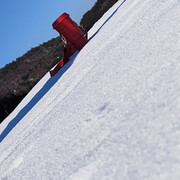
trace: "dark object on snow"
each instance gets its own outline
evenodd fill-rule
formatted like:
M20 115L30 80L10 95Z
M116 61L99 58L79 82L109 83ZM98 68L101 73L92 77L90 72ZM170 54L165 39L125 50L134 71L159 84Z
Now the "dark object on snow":
M77 50L81 50L85 45L88 42L87 37L87 32L85 28L81 27L80 27L71 19L67 13L63 13L53 24L53 28L59 32L61 38L64 43L65 46L64 51L64 58L61 60L59 62L54 69L50 71L51 76L53 76L59 71L62 66L68 62L70 58Z

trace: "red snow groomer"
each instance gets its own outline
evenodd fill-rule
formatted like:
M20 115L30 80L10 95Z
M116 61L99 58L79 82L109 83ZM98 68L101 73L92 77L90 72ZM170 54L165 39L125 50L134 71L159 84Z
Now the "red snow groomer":
M69 16L69 14L65 13L64 13L52 24L54 29L58 31L60 34L60 36L64 44L64 55L63 59L58 62L54 69L50 71L50 73L51 77L55 75L61 68L62 66L68 62L70 58L77 50L81 50L85 45L88 42L87 37L87 32L85 28L77 25Z

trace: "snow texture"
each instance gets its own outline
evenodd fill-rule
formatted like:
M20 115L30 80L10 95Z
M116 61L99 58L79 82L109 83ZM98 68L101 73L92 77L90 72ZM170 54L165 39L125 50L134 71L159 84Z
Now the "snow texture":
M93 27L89 32L89 42L83 49L72 57L69 63L62 68L57 75L51 79L48 72L9 117L0 125L0 179L31 179L35 180L44 179L90 179L94 180L105 179L142 180L140 179L159 180L180 179L180 54L180 0L123 0L119 0Z

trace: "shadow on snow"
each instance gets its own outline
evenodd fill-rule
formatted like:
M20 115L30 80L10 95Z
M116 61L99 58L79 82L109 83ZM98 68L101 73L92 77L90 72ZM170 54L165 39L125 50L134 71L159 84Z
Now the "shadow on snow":
M77 51L71 58L69 62L62 67L56 75L48 80L45 84L35 95L25 107L17 114L15 118L11 120L0 136L0 142L4 141L3 140L11 131L21 120L40 100L57 82L61 77L70 67L73 63L78 53Z
M119 9L126 1L127 0L124 0L116 9L106 20L101 26L89 39L89 42L93 37L94 39L94 35L95 37L102 28L114 15Z

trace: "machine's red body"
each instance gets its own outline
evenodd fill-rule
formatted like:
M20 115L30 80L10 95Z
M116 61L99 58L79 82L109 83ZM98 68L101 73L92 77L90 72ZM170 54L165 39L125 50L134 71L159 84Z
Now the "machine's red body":
M60 34L60 35L64 36L68 43L64 50L64 58L58 63L54 69L50 71L51 76L54 76L59 70L62 66L68 62L70 57L77 51L75 50L81 50L85 45L88 41L86 37L83 32L82 32L78 26L70 17L67 13L63 13L53 24L53 28L59 32Z

